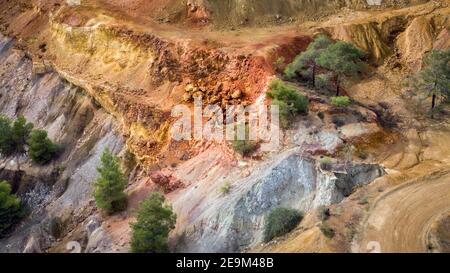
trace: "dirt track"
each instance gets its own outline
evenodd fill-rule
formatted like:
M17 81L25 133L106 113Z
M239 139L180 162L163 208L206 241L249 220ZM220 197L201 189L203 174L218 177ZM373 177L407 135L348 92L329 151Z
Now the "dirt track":
M364 224L362 233L360 236L359 245L362 252L380 251L383 252L427 252L427 247L426 236L432 223L434 218L445 212L450 210L450 170L446 169L431 176L408 184L403 185L384 194L377 200L369 211L369 215ZM376 249L379 245L380 249Z

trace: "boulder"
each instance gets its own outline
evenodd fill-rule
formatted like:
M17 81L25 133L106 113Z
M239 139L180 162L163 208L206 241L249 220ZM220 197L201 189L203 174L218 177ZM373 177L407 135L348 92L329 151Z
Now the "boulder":
M23 251L23 253L40 253L42 252L39 240L36 236L37 235L31 235L28 240Z
M232 98L234 99L238 99L242 97L242 92L239 90L235 90L231 95Z
M94 231L100 227L101 225L99 220L96 216L92 216L88 221L88 222L85 227L86 233L87 233L87 237L90 238Z

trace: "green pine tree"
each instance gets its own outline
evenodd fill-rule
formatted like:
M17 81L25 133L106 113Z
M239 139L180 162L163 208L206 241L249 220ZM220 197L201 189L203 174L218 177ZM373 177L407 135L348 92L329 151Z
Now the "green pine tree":
M138 212L137 218L137 222L131 225L132 230L131 251L135 253L159 253L168 252L168 237L171 230L174 229L176 222L176 216L173 212L170 206L164 204L165 200L164 196L162 194L154 192L144 201L142 203Z
M346 77L354 76L366 69L366 63L361 60L366 55L363 51L359 49L352 44L348 42L343 41L339 41L331 45L325 50L321 53L317 60L317 64L324 68L328 69L334 73L336 88L336 96L340 96L340 85L343 79Z
M27 122L27 121L24 116L20 115L14 122L12 125L12 140L14 143L14 153L19 154L24 154L26 151L25 146L26 148L27 141L33 129L34 125L31 123Z
M11 194L11 186L5 181L1 181L0 184L0 236L17 222L22 216L21 201L15 195Z
M111 153L109 149L105 149L101 158L101 165L97 169L100 175L100 176L96 181L94 195L96 201L97 207L109 214L123 210L126 208L127 200L127 196L124 191L128 183L127 179L120 169L119 163L119 159Z
M29 150L29 156L35 163L43 165L51 161L57 152L58 146L53 143L48 137L47 132L43 130L33 130L28 140Z
M318 65L317 66L318 59L322 52L328 48L332 43L332 42L328 37L324 36L320 36L308 46L307 50L303 52L295 58L293 62L286 67L285 72L286 76L291 79L295 77L299 74L304 74L305 72L310 75L313 88L316 84L316 77Z
M433 50L424 57L423 64L423 69L416 74L407 78L407 85L412 86L417 91L431 98L431 116L432 118L439 101L445 103L450 102L450 49L445 50Z
M4 116L0 116L0 154L4 156L10 156L14 151L14 143L12 137L12 121L8 118Z
M25 146L26 146L28 138L33 128L34 127L32 123L28 123L24 117L20 116L13 122L8 118L0 115L0 153L5 156L10 156L14 154L20 155L26 152Z

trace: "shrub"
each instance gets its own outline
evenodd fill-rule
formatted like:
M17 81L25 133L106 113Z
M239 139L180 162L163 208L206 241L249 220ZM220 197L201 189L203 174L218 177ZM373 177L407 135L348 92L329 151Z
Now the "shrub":
M26 152L25 146L31 132L34 127L32 123L28 123L24 117L20 116L13 122L6 117L2 116L0 118L0 153L5 156L9 156L15 154L22 154Z
M7 156L13 153L14 149L14 143L12 137L12 124L11 120L6 117L2 116L0 116L0 153L5 156Z
M368 154L365 150L361 149L357 149L355 152L355 153L360 159L365 160L368 158Z
M127 204L127 197L124 191L128 183L126 178L120 169L119 164L119 159L111 154L110 150L106 148L101 157L101 165L97 169L101 176L96 181L94 186L95 186L94 196L98 207L109 214L120 211L125 209Z
M237 139L239 135L237 135L235 140L232 142L232 146L234 150L243 156L248 156L255 152L258 147L258 145L255 141L249 140L250 136L249 135L249 127L246 125L239 125L238 127L238 131L241 130L239 127L245 127L245 139Z
M32 131L34 126L32 123L27 122L27 121L23 116L19 116L14 122L12 125L12 140L14 144L14 152L19 154L23 154L26 150L25 147Z
M282 56L278 58L277 59L274 63L274 66L277 72L283 72L283 68L284 69L286 65L285 62L285 58Z
M47 132L43 130L33 130L34 125L26 121L25 117L20 116L13 122L6 117L0 115L0 153L4 156L8 156L25 154L27 151L27 144L28 146L28 154L32 161L38 164L47 164L55 156L58 150L58 146L51 142L47 135ZM19 161L17 160L18 168L19 166Z
M334 123L337 127L341 127L345 125L346 123L344 119L338 116L333 116L332 119L333 125Z
M56 170L56 171L59 177L60 176L64 173L64 172L66 169L67 168L63 165L59 165Z
M323 221L325 221L329 219L331 215L330 210L329 208L325 207L321 207L319 210L320 215L320 219Z
M243 156L247 156L251 154L256 150L258 146L255 142L247 140L234 140L232 145L234 150Z
M58 218L56 217L54 217L50 219L48 223L48 228L49 234L55 238L60 238L63 232L63 225L62 221Z
M291 120L298 114L307 114L308 110L309 100L303 95L298 92L294 87L287 85L279 79L275 79L277 80L273 80L269 86L270 91L266 94L269 98L273 99L272 104L279 107L280 119L281 126L284 128L288 128L291 124Z
M303 218L303 213L299 211L294 209L282 208L276 208L269 214L265 224L264 237L264 241L268 242L274 238L285 234L293 230L299 223Z
M351 99L347 96L338 96L336 97L331 97L331 104L335 106L344 107L346 107L351 104Z
M29 155L33 162L43 165L49 163L56 154L58 150L58 146L51 141L48 137L46 131L42 130L33 130L28 140L29 150Z
M367 205L369 203L368 198L366 195L365 197L364 197L358 201L358 204L361 205Z
M335 231L325 222L323 222L319 227L324 236L328 238L333 238L335 235Z
M23 211L21 207L21 200L11 193L11 187L9 183L3 180L0 184L0 236L15 224L23 215Z
M227 183L224 184L220 189L220 193L224 195L226 195L230 193L231 189L231 184L227 182Z
M308 110L309 100L303 95L298 92L297 89L284 83L284 82L278 79L274 79L269 86L270 91L267 94L268 97L278 101L282 101L289 106L289 111L291 111L295 114L307 114Z
M320 165L321 169L326 170L331 170L332 168L333 159L329 157L322 157L319 162L320 162Z
M292 65L288 65L285 69L284 71L285 77L286 79L291 80L295 78L296 76L297 71L296 70Z
M318 89L327 90L332 90L333 86L333 75L329 73L325 74L323 74L317 75L316 80L316 86Z
M317 115L322 121L325 117L325 114L322 112L318 112Z
M279 110L280 127L285 128L289 128L292 124L292 120L295 116L295 111L292 106L289 105L282 101L276 100L276 99L272 101L272 105L278 106Z
M152 193L140 206L137 217L137 222L131 225L132 230L131 251L135 253L157 253L168 252L168 236L170 232L175 226L176 220L176 216L172 211L171 206L164 205L165 199L163 195L159 193Z

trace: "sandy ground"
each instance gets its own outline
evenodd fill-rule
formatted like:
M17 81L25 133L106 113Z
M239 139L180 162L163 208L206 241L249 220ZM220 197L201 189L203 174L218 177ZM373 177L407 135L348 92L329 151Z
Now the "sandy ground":
M445 169L427 178L402 185L382 195L374 204L369 212L369 216L365 222L364 227L359 244L360 246L375 245L373 242L379 242L380 252L427 252L426 236L435 217L440 215L446 211L450 210L450 169ZM360 249L367 249L363 247Z

